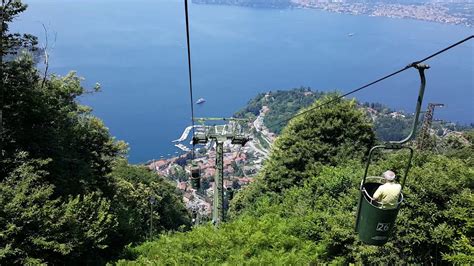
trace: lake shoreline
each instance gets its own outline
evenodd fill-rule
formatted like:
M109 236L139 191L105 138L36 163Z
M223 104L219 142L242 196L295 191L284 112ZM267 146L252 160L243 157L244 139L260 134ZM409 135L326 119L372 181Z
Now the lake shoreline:
M340 3L313 3L310 1L288 1L288 3L279 5L252 3L235 3L230 0L213 1L207 0L193 0L193 4L206 5L216 5L235 6L251 8L266 9L310 9L321 10L333 13L345 14L357 16L382 17L401 19L411 19L421 21L433 22L442 24L457 25L473 28L474 24L473 18L468 18L458 15L450 14L449 9L446 5L438 4L409 5L401 4L387 4L375 3L371 4L361 3L354 4Z
M392 19L380 17L351 16L314 9L292 8L288 10L248 8L232 6L191 4L190 17L194 92L197 98L204 97L207 103L195 107L195 117L229 117L259 93L305 86L317 90L346 92L473 34L467 27L405 19ZM137 163L182 151L170 143L180 137L184 129L190 122L188 75L183 3L175 0L152 1L142 0L147 5L131 5L121 0L111 6L109 0L89 1L85 6L83 0L74 0L59 2L51 0L30 0L30 8L21 19L12 24L12 30L37 35L41 44L46 42L40 20L47 25L51 41L56 33L58 38L49 54L49 72L64 76L73 69L84 79L84 87L93 87L97 81L101 84L102 92L81 98L81 103L94 109L93 113L102 119L114 136L127 142L130 148L129 160ZM474 116L471 100L473 94L472 67L472 42L463 45L428 63L431 67L427 73L426 102L444 103L446 107L436 111L436 118L469 124ZM418 71L412 70L353 96L361 101L385 103L396 110L412 111L419 85Z

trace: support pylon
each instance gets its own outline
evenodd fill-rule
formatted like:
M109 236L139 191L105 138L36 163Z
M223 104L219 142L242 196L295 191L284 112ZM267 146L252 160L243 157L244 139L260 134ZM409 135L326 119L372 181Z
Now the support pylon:
M211 140L216 142L216 173L214 183L213 214L213 222L215 226L218 226L225 221L224 190L223 155L224 151L223 147L226 140L230 140L232 144L235 144L244 146L250 139L250 137L242 132L242 128L237 127L235 124L238 122L248 122L244 119L226 118L196 118L195 120L203 123L206 121L229 121L235 125L233 126L228 125L208 126L204 126L196 133L193 137L193 144L206 144Z
M433 121L434 109L437 107L444 107L444 104L438 103L429 103L428 106L427 110L424 117L422 129L421 130L417 140L417 149L421 150L425 149L429 138L429 130L431 129L432 121Z
M217 225L225 220L224 209L224 200L223 177L224 179L223 172L223 142L217 140L216 147L216 173L214 185L214 206L213 219L216 224Z

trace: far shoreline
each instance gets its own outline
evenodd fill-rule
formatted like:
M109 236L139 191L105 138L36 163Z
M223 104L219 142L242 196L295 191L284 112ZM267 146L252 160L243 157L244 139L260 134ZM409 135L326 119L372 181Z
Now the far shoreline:
M334 7L325 8L324 6L313 6L297 4L290 4L286 6L273 6L251 5L242 4L224 3L209 3L204 0L199 0L197 1L193 1L193 4L202 5L219 6L230 6L247 8L254 9L269 9L290 10L295 9L314 10L325 11L329 13L343 14L355 16L378 17L397 19L422 21L427 22L431 22L439 24L448 25L453 25L460 26L468 28L474 28L474 24L467 19L463 17L453 16L446 14L446 16L442 16L431 19L426 19L420 16L403 16L394 14L380 15L376 13L359 12L358 10L347 11L343 11L335 10ZM399 7L404 5L398 5Z

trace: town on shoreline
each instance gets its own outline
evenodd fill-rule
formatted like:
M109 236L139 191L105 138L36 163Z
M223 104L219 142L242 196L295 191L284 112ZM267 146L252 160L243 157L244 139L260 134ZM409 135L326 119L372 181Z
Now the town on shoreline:
M264 8L307 8L324 10L330 12L341 13L355 15L361 15L420 20L442 23L460 25L471 27L474 25L474 2L468 0L455 2L427 1L373 1L363 2L365 1L337 0L280 0L266 1L244 0L193 0L193 3L200 4L206 4L229 5Z

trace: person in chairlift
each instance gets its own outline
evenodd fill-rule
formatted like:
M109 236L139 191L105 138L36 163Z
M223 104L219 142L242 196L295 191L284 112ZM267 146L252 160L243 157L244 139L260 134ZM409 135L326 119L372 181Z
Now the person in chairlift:
M387 182L379 187L374 193L373 198L377 201L382 204L382 208L388 209L392 209L397 208L397 204L401 191L401 185L395 182L396 175L393 171L387 170L389 171L384 172L382 176L384 177Z

